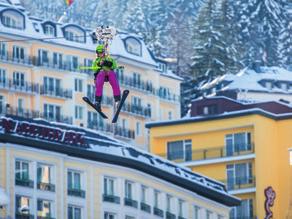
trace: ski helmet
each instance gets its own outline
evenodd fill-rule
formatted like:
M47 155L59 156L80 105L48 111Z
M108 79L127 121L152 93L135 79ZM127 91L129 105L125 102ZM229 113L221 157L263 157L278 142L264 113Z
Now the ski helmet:
M103 53L105 51L104 47L105 46L101 44L102 45L98 45L96 48L96 53Z

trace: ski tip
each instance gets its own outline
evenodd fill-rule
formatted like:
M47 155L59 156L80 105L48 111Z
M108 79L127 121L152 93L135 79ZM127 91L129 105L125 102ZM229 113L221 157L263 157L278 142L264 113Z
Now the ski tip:
M81 98L85 101L88 101L89 100L88 97L85 96Z
M123 92L124 94L128 94L129 92L129 90L124 90Z

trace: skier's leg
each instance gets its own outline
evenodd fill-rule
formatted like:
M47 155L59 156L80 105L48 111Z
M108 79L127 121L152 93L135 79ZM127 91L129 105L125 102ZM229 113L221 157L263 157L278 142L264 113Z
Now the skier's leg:
M100 109L102 97L104 81L105 77L105 73L104 71L100 71L96 78L95 85L95 99L96 103L95 104L98 109Z
M109 82L112 88L114 96L115 102L120 101L121 95L120 87L117 79L116 74L114 71L109 71L108 74Z

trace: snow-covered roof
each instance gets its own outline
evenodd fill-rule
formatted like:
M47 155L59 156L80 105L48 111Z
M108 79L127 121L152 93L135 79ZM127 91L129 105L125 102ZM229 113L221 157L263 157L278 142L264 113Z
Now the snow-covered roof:
M253 91L257 91L273 93L273 92L282 93L292 93L292 85L288 90L284 89L279 86L274 86L271 88L265 87L261 82L265 81L278 82L286 82L290 84L292 83L292 71L287 70L283 68L277 67L261 67L261 72L259 73L251 69L246 68L242 70L236 75L232 74L228 74L221 76L219 76L211 81L202 85L200 88L202 90L211 88L222 82L228 82L224 86L219 89L224 90L232 90Z
M1 135L5 135L9 134L11 143L22 144L28 146L33 145L33 142L44 142L41 144L36 144L31 147L43 147L39 149L44 149L45 145L55 144L59 144L59 147L54 147L54 151L60 149L62 153L67 153L70 155L91 160L109 162L115 165L123 165L123 166L138 170L174 183L181 187L181 183L185 183L184 188L208 197L209 193L214 195L218 198L227 200L225 204L232 207L232 203L239 203L238 199L228 194L223 183L217 181L193 172L189 169L180 165L145 151L140 150L130 145L118 141L113 138L103 135L98 132L81 127L53 123L42 120L30 120L11 117L1 117L0 142L1 140ZM73 133L75 132L82 135L81 138L89 145L85 147L76 145L65 150L65 148L69 146L59 141L51 140L33 132L29 131L31 126L34 131L38 125L44 128L52 129L51 133L54 133L54 130L58 129L59 133ZM25 131L22 130L18 132L16 131L22 129L14 126L16 126L20 126L25 123ZM3 124L8 121L12 122L7 126ZM214 198L215 201L219 202L221 201ZM29 133L23 133L27 130ZM62 140L64 137L59 136ZM47 149L51 149L49 145ZM75 147L76 152L73 151Z
M43 42L58 44L65 46L76 48L82 50L88 50L94 53L97 44L93 42L91 35L95 30L86 30L82 27L76 24L51 22L55 24L56 28L56 36L50 36L45 34L43 30L42 24L46 22L46 21L39 19L30 16L27 11L20 10L22 6L16 5L10 5L4 2L3 4L0 4L0 11L10 9L17 11L25 16L25 30L11 28L4 26L0 21L0 34L7 34L15 37L28 38L26 39L37 40ZM138 37L134 34L127 33L118 31L118 33L114 38L111 44L109 45L110 53L114 56L124 57L125 58L137 62L148 65L152 68L156 68L156 62L151 56L144 42ZM86 35L86 42L84 43L66 40L63 34L62 28L67 27L65 26L72 25L76 26L85 31ZM142 55L140 56L129 53L126 48L125 44L125 40L128 37L133 37L137 39L140 43L142 48Z

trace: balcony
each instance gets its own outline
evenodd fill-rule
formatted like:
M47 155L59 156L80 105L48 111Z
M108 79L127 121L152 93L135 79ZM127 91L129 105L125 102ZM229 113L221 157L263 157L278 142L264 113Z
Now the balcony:
M155 95L155 89L152 84L151 82L146 82L142 80L137 80L133 78L135 77L131 77L119 74L119 72L117 72L119 82L121 83L119 84L126 86L130 88L134 88L142 91L145 92L145 91L151 94Z
M34 181L29 179L23 179L15 178L15 185L24 187L33 188L34 188Z
M171 213L168 211L166 211L166 219L176 219L176 218L175 214Z
M163 210L160 209L156 207L153 207L153 214L155 215L163 218L164 217L164 213Z
M73 196L83 198L85 198L85 191L80 189L78 189L68 188L68 194L69 196Z
M43 84L40 88L40 94L43 95L54 97L68 99L72 99L72 92L73 94L72 90L59 88L57 89L49 89L45 86Z
M13 53L9 52L8 52L0 54L0 61L3 61L12 63L28 65L32 65L33 64L33 60L32 60L31 56L24 55L24 56L19 57L13 56Z
M187 219L185 217L179 216L178 215L178 219Z
M237 177L225 180L219 180L225 184L228 191L241 190L239 189L255 188L256 186L256 180L255 176L252 176L248 177Z
M156 95L160 97L163 101L164 100L172 102L178 102L176 103L180 102L180 97L177 95L173 93L171 93L168 91L163 90L163 88L158 88L160 89L156 91Z
M151 213L151 206L143 202L141 202L140 204L140 208L143 212L144 211L148 213Z
M38 182L37 185L37 189L45 191L55 192L55 185L50 183Z
M230 219L258 219L258 217L256 216L240 216L236 217L230 217Z
M1 114L17 116L24 118L30 118L28 119L35 118L41 118L51 121L63 123L72 124L73 122L73 118L71 117L66 116L62 115L53 115L46 113L41 113L41 112L28 109L18 108L17 108L9 106L7 107L0 107L1 111Z
M243 150L239 150L231 151L226 149L226 147L218 147L202 149L195 150L189 151L191 152L185 151L176 151L176 154L157 154L160 156L166 158L175 162L183 162L198 161L215 159L222 158L234 157L244 155L254 154L254 144L248 144L241 148L247 148Z
M28 214L16 213L15 215L15 219L34 219L34 215Z
M105 202L109 202L113 203L120 204L120 197L112 195L103 194L103 201Z
M124 198L124 204L125 206L129 206L135 208L139 207L138 206L138 202L132 199L128 198Z
M39 85L37 84L24 81L14 81L11 79L5 79L0 82L0 89L9 90L9 91L13 90L19 92L33 94L38 94L39 92Z
M135 139L135 131L123 128L119 126L111 124L112 123L99 122L99 123L96 121L88 121L88 123L87 127L91 129L99 130L100 131L112 133L113 135L129 139Z
M138 105L128 104L130 103L124 103L124 104L121 111L134 114L134 115L141 116L147 118L151 117L151 108L147 107L143 107Z

